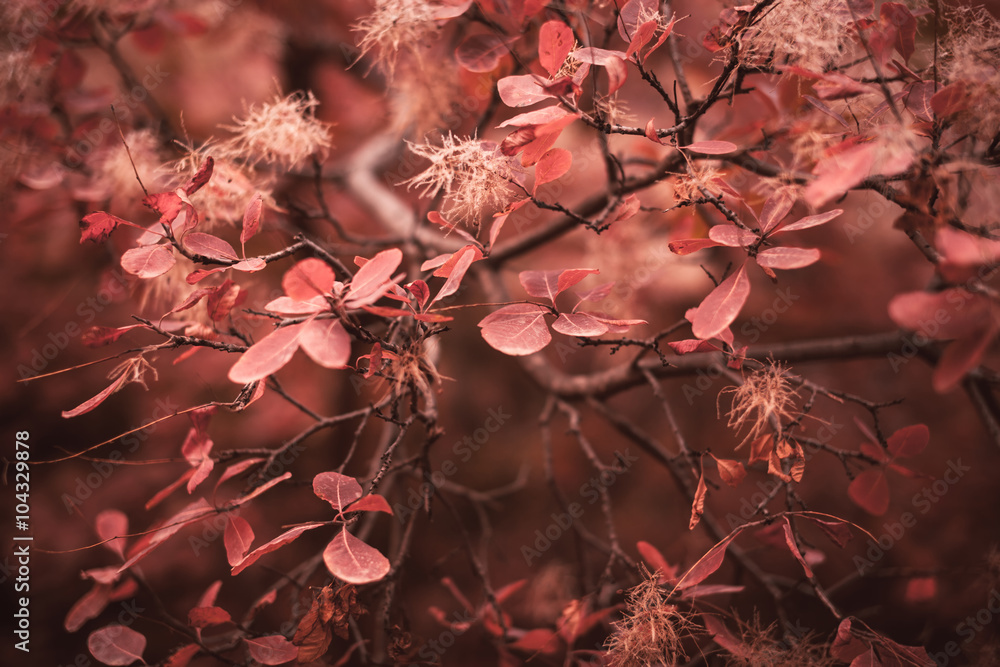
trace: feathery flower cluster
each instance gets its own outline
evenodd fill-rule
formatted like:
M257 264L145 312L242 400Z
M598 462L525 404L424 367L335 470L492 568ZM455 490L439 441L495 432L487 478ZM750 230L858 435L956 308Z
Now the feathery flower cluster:
M738 448L765 433L771 426L772 419L777 421L780 429L780 420L793 418L795 410L795 399L799 396L785 375L787 369L779 363L769 364L747 376L742 385L737 388L727 388L734 394L731 409L728 414L729 420L728 425L738 432L746 425L750 424L750 430Z
M247 116L241 119L234 118L236 125L223 127L234 132L234 136L226 141L223 147L224 152L241 158L249 164L254 164L260 161L287 168L297 165L314 154L322 154L331 147L329 125L315 118L315 109L319 103L311 92L303 94L294 93L284 98L277 96L272 102L248 109Z
M351 27L362 34L358 44L362 56L372 53L376 63L380 64L388 77L393 78L399 52L404 49L417 53L422 41L437 29L435 21L438 8L424 0L376 0L373 12Z
M449 133L443 140L442 146L408 143L411 151L417 155L430 161L430 167L405 182L408 186L421 188L421 196L428 197L443 191L446 198L446 212L454 218L477 227L480 214L505 207L512 198L511 183L517 175L516 166L494 143L481 141L475 138L460 139Z
M815 71L821 71L838 62L855 44L855 33L851 25L852 17L848 4L843 0L783 0L766 9L761 19L741 39L740 57L744 63L759 65L770 62L780 65L796 65Z
M967 130L988 141L1000 130L1000 56L1000 22L983 8L957 7L951 9L949 24L951 29L944 41L941 73L948 82L965 82L968 110L959 115L960 122Z
M625 614L622 619L613 623L614 631L607 640L609 664L615 667L651 666L656 665L675 665L685 657L682 645L683 636L690 631L691 623L680 614L676 606L666 602L664 592L660 587L656 576L650 576L629 591Z

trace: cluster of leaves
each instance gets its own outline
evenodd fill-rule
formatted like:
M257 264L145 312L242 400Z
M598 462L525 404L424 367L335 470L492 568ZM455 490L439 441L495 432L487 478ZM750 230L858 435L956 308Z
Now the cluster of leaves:
M305 143L290 154L268 145L239 163L252 171L314 159L315 200L278 202L262 190L238 200L244 216L237 229L220 228L195 197L221 180L211 143L189 153L193 175L141 199L158 218L147 225L113 207L84 215L80 243L119 244L121 269L146 284L180 283L157 320L90 328L82 339L95 348L146 335L159 341L125 350L108 386L62 416L87 414L132 383L147 385L160 353L234 355L226 377L240 388L235 399L184 408L192 423L180 450L185 472L145 503L152 511L182 487L193 498L217 475L210 491L133 535L123 512L105 509L92 522L98 538L120 562L83 572L93 587L69 610L64 627L74 633L145 583L138 564L176 534L221 516L231 577L316 529L335 531L316 558L281 578L312 592L308 610L289 611L288 631L257 631L258 611L277 601L278 582L235 620L235 608L219 599L223 579L208 585L184 621L165 616L185 640L162 664L181 667L201 658L227 662L248 657L260 664L326 664L336 636L343 665L354 653L407 663L428 659L405 629L410 617L395 604L409 555L432 504L453 510L451 497L471 502L480 518L503 495L450 486L420 492L423 512L400 516L389 540L371 530L410 477L430 476L430 456L442 435L438 343L467 331L451 314L457 308L491 309L477 323L482 340L523 367L545 396L540 418L547 477L559 505L570 510L552 466L554 421L565 417L567 434L599 476L616 470L590 440L588 416L600 420L661 467L690 504L689 530L703 530L714 545L681 568L644 540L634 547L655 574L644 578L619 538L609 485L596 486L607 535L599 536L577 521L582 571L599 570L549 624L529 626L510 609L529 579L492 585L488 552L476 548L458 512L452 511L483 593L475 605L448 575L441 580L463 610L458 622L433 605L426 611L454 637L478 628L502 665L515 665L539 655L567 664L593 656L607 664L674 664L697 652L717 651L751 665L760 649L729 631L711 596L748 594L744 583L705 583L733 561L769 594L783 619L789 593L803 585L831 621L827 659L857 665L930 665L926 649L899 644L834 601L813 535L823 535L845 555L855 533L876 539L855 521L808 507L798 491L808 467L807 449L843 466L844 496L872 516L885 515L892 501L887 471L912 476L932 438L928 426L914 423L882 435L891 401L872 400L816 383L781 360L829 360L893 353L905 334L752 345L733 331L756 285L789 280L782 272L829 265L821 231L852 225L851 192L872 193L900 209L894 225L936 275L929 287L895 295L884 307L894 324L922 338L913 348L934 366L933 389L964 388L989 431L1000 441L995 375L983 363L1000 328L992 279L1000 249L988 196L969 193L992 179L1000 154L1000 127L985 128L975 87L990 74L947 67L971 48L992 66L996 51L956 33L937 48L944 11L863 0L830 1L815 54L788 44L788 35L807 28L801 3L768 0L722 10L700 44L717 59L704 90L694 85L678 46L685 21L656 0L566 3L537 0L381 0L357 26L363 57L382 64L390 87L398 68L441 63L487 82L491 95L467 136L388 137L426 164L424 172L386 188L369 158L352 157L332 171L322 165L329 143L312 118L295 121ZM528 299L511 298L504 281L511 260L530 262L569 233L602 234L632 228L665 236L678 258L700 251L706 278L693 305L672 325L649 304L629 303L645 319L617 317L607 306L616 283L577 288L571 309L560 297L601 271L597 268L523 269L515 274ZM687 435L662 380L710 370L733 383L729 426L750 431L728 456ZM267 394L309 418L310 426L277 447L217 448L210 420L219 407L242 413ZM324 415L306 406L277 380L300 349L336 383L385 379L358 407ZM304 509L289 505L284 531L254 548L255 528L240 512L253 500L277 487L292 493L308 483L335 512L333 519L301 523ZM337 471L289 470L268 477L275 458L319 432L356 422ZM135 26L161 27L165 17L134 6L117 13L90 8L91 37L130 81L116 43ZM147 637L132 627L110 624L89 633L90 654L109 666L144 661ZM567 375L547 356L553 330L584 345L624 352L611 368ZM611 399L638 386L660 403L675 447L667 448ZM750 474L773 481L773 492L727 529L714 515L725 510L723 485L742 490ZM865 444L820 438L818 405L857 410ZM364 204L378 235L347 230L329 208L327 186ZM802 578L777 577L737 543L753 537L759 547L795 559ZM642 90L671 121L626 125L621 103ZM229 143L251 153L277 115L257 111L238 127L254 133ZM373 423L383 429L363 475L343 472L366 453L362 433ZM603 176L573 154L581 135L596 136ZM82 82L67 45L53 75L70 90ZM356 621L379 595L383 629L365 637ZM268 278L282 287L260 310L245 306ZM54 35L66 41L86 29L72 12ZM265 231L281 246L255 255ZM593 265L553 251L564 268ZM317 220L333 235L324 242L308 231ZM922 41L917 30L933 15L935 33ZM217 494L237 481L244 486L225 500ZM507 223L541 217L528 231ZM803 232L809 247L782 243ZM583 650L596 636L609 650ZM572 187L566 196L554 196L559 181ZM415 186L428 205L405 193ZM297 102L278 115L303 112ZM674 198L665 208L659 185ZM295 259L280 275L274 265Z

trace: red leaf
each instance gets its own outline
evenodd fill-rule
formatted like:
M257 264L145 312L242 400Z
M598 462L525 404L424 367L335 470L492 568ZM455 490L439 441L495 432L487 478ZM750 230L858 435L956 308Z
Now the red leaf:
M572 30L564 23L560 21L549 21L541 26L539 33L539 62L546 71L553 77L558 73L575 43L575 38Z
M316 296L333 292L334 274L329 265L317 258L308 258L300 261L285 273L282 279L282 287L287 296L298 301L307 301Z
M262 212L262 195L258 192L253 197L246 207L244 215L242 229L240 239L241 244L244 244L250 239L257 234L260 224L260 219Z
M476 259L477 249L472 246L467 246L454 255L458 257L450 269L447 280L431 303L434 303L457 292L468 269ZM478 255L482 256L481 251Z
M562 643L559 639L559 636L552 630L545 628L536 628L538 629L528 630L515 641L508 646L511 648L530 653L552 654L559 650Z
M316 296L308 301L300 301L287 297L279 297L265 305L265 309L271 312L283 315L290 316L310 314L321 312L329 308L324 298Z
M660 580L665 582L674 580L677 575L677 568L669 563L663 555L658 549L648 542L639 540L636 545L638 551L645 562L654 572L659 574Z
M761 227L762 233L766 233L776 227L780 222L790 211L795 202L796 198L795 193L789 188L783 187L772 193L765 202L760 215L759 220Z
M97 347L107 345L116 341L124 334L133 329L143 326L144 325L130 325L117 328L94 326L84 331L81 336L81 342L88 347Z
M842 521L828 521L806 515L803 518L810 521L819 527L833 541L841 548L844 548L849 541L854 538L847 524Z
M749 296L750 284L745 264L721 283L706 297L698 308L692 322L693 332L696 337L704 340L716 337L724 331L735 319Z
M80 243L87 241L99 242L106 240L119 224L130 224L126 220L102 211L87 214L80 223L82 229Z
M245 638L249 652L253 659L265 665L281 665L296 659L298 655L298 648L282 635L272 635L253 639Z
M416 297L418 305L421 309L425 306L430 295L430 292L426 282L422 280L418 279L404 286L404 288Z
M299 344L307 355L316 363L325 368L337 369L349 366L351 348L351 338L344 329L340 321L336 319L318 319L314 318L303 324Z
M705 248L714 247L721 245L720 243L708 238L704 239L692 239L678 240L669 242L668 246L671 252L680 255L686 255L691 254Z
M579 313L562 313L556 321L552 324L552 328L556 331L565 335L583 337L602 335L608 331L608 326L601 320L588 313L581 312Z
M638 213L641 207L641 203L638 197L634 194L630 194L611 209L605 219L605 225L609 226L629 219Z
M624 60L616 57L608 60L605 65L605 69L609 80L608 95L611 95L620 89L626 81L628 76L628 69Z
M803 268L812 264L820 259L820 250L813 248L779 247L765 249L757 254L756 260L759 265L766 268L784 270Z
M542 85L546 81L538 76L530 74L526 75L515 75L504 77L497 82L497 89L502 101L509 107L519 107L532 105L540 101L554 97L551 93L545 91Z
M775 232L775 234L806 229L821 225L837 217L843 213L843 209L834 209L824 213L804 217L796 221L783 226Z
M658 24L655 18L646 21L637 27L632 37L628 47L625 53L626 60L631 59L632 55L641 50L650 40L654 36Z
M214 165L214 159L208 155L197 172L183 187L185 193L190 196L206 184L212 176Z
M720 348L710 342L698 339L687 339L682 341L668 342L667 344L677 355L681 355L698 352L708 352L719 351Z
M686 145L683 149L693 152L710 155L721 155L736 152L739 148L734 144L727 141L701 141Z
M572 113L558 105L554 105L533 111L523 113L515 116L501 123L498 127L514 126L521 127L532 126L530 127L543 126L562 119L568 116L572 115L574 119L578 117L578 114Z
M734 487L738 486L742 482L746 475L746 470L741 462L727 459L720 459L712 455L712 458L716 461L720 477L727 485Z
M791 524L789 518L784 516L783 530L786 543L790 551L802 567L807 577L812 577L813 573L809 565L798 548Z
M930 99L930 105L935 115L941 119L962 110L967 109L966 90L965 82L959 81L942 88L934 93Z
M313 479L313 491L318 497L327 501L336 511L343 511L345 507L361 498L363 493L362 489L356 479L336 472L324 472L316 475Z
M700 519L704 512L704 505L707 492L707 487L704 476L703 459L700 462L700 470L699 479L692 503L690 520L689 521L689 530L693 530L700 521Z
M376 494L370 494L349 505L345 510L350 512L361 511L372 511L383 512L392 515L393 511L388 502L383 496Z
M145 662L142 657L147 641L143 635L125 626L116 624L104 627L91 633L87 642L89 650L95 659L107 665L120 666L130 665L136 661Z
M219 625L232 621L230 614L225 610L221 608L213 606L199 606L190 610L188 616L188 625L197 629Z
M183 244L187 250L197 255L217 260L237 260L238 256L233 248L229 243L222 239L213 235L199 232L193 232L186 235L183 240Z
M61 413L62 418L72 418L88 412L96 408L109 397L121 389L129 380L129 373L122 373L107 387L99 393L73 409Z
M380 252L360 268L351 281L345 305L351 308L359 307L372 304L382 297L392 285L390 281L392 275L402 260L402 251L397 248L393 248Z
M530 271L522 271L519 275L519 280L529 295L541 298L547 298L554 304L555 298L562 292L576 284L588 275L600 273L598 269L568 269L566 270Z
M260 495L285 480L292 476L290 472L285 473L269 480L263 484L255 488L250 492L230 502L227 506L234 508L247 502Z
M124 558L124 550L125 538L111 539L128 534L128 517L119 510L110 509L101 511L95 519L95 531L101 540L112 540L105 543L106 548Z
M490 33L466 36L455 51L456 62L468 71L479 73L486 73L495 70L508 50L508 42Z
M298 348L300 339L304 328L302 323L281 328L276 330L249 348L232 367L227 375L232 382L243 384L262 379L279 370L290 360Z
M286 531L277 537L259 547L248 554L237 565L233 566L231 573L234 577L237 575L262 556L290 543L307 531L326 525L326 522L313 522L294 527Z
M214 508L203 497L185 507L138 540L129 550L128 554L129 558L123 565L118 568L118 572L123 572L146 556L164 542L186 526L201 520L215 513Z
M706 629L716 643L735 657L750 662L753 657L753 653L750 648L733 634L727 627L724 622L711 615L703 614L702 618L705 624Z
M888 483L884 471L880 468L873 468L859 473L848 487L848 495L858 506L876 516L881 516L888 510L890 499Z
M241 293L240 287L233 280L227 280L212 290L208 297L206 304L209 316L212 321L217 321L225 319L240 299Z
M389 573L391 565L388 559L378 551L353 535L345 528L329 543L323 553L323 559L329 571L336 577L348 583L363 584L379 580Z
M196 644L188 644L174 652L164 665L164 667L187 667L194 656L200 651L200 647Z
M719 244L730 247L747 247L752 245L758 241L760 237L754 232L737 227L731 224L723 224L712 227L709 231L709 238L715 242L711 245Z
M110 600L111 584L101 583L96 584L71 607L64 620L64 628L69 632L77 632L87 621L97 617L106 607Z
M535 170L535 181L533 193L537 193L538 187L542 185L556 180L565 174L570 168L572 164L572 154L567 150L559 148L553 148L544 153L537 163Z
M544 316L549 310L534 304L514 304L502 308L489 315L479 322L484 340L493 348L510 355L519 356L531 354L544 348L551 340L551 336L544 320Z
M259 258L249 258L240 261L232 265L231 268L238 271L248 272L249 273L260 271L266 268L266 260Z
M234 566L243 560L250 548L255 536L251 526L248 521L237 515L226 513L226 526L224 534L224 541L229 565Z
M129 273L145 279L156 277L170 270L176 262L170 247L165 245L153 245L129 249L124 253L121 259L121 267Z
M663 145L662 141L659 137L654 123L654 119L651 118L645 127L645 134L646 138L658 144Z
M697 585L721 567L728 546L742 531L756 523L740 525L725 538L715 545L686 572L675 586L682 590Z
M929 441L929 428L923 424L917 424L899 429L888 438L887 444L891 455L899 457L910 457L915 456L924 450Z

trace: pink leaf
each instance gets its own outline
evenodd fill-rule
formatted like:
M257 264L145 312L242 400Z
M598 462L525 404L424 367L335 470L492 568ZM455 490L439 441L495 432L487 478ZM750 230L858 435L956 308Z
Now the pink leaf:
M207 156L199 169L196 173L183 187L185 194L189 196L193 194L206 184L210 179L212 175L214 167L214 160L211 156Z
M331 574L347 583L363 584L379 580L387 574L391 567L390 561L376 549L354 536L345 528L329 543L323 553L323 559Z
M323 367L334 369L345 368L349 365L351 349L351 338L344 329L340 321L336 319L318 319L314 318L303 324L299 344L303 350L314 362Z
M890 453L897 457L914 457L925 449L929 441L929 428L923 424L917 424L899 429L889 437L887 443Z
M231 269L250 273L262 270L266 267L266 260L259 258L249 258L240 261L232 265Z
M721 155L736 152L739 148L734 144L727 141L700 141L688 145L682 148L689 151L709 155Z
M539 46L539 62L553 78L560 70L567 56L574 46L575 38L572 30L564 23L560 21L547 21L540 29L538 38Z
M762 233L766 233L776 227L780 222L790 211L795 202L795 193L789 188L780 188L770 195L765 202L759 218Z
M97 583L73 605L65 617L63 625L68 632L77 632L87 621L97 617L106 607L110 600L110 584Z
M142 657L147 641L143 635L125 626L116 624L104 627L91 633L87 642L89 650L95 659L107 665L118 666L130 665L136 661L146 664Z
M605 219L605 225L608 226L625 221L636 215L639 211L641 207L641 203L638 197L634 194L629 194L609 211Z
M537 193L538 187L542 185L556 180L566 173L570 168L572 163L572 154L567 150L559 148L553 148L544 153L537 163L535 170L535 181L533 193Z
M131 567L187 525L197 522L215 513L214 508L203 497L185 507L138 540L130 549L128 553L129 558L117 571L122 572Z
M812 264L820 259L820 250L813 248L777 247L764 250L757 254L756 260L759 265L766 268L784 270L803 268Z
M880 468L873 468L862 472L855 477L848 487L848 495L858 506L872 514L878 516L884 515L889 506L890 498L888 483L884 471Z
M837 217L843 213L843 209L834 209L824 213L804 217L796 221L783 226L775 232L775 234L806 229L821 225Z
M141 278L147 279L159 276L168 271L173 267L176 261L169 246L161 245L151 245L131 249L122 254L121 265L124 270Z
M281 328L276 330L249 348L232 367L228 374L229 379L234 382L244 384L262 379L279 370L290 360L298 348L300 337L303 332L303 324L297 324Z
M750 294L750 284L745 264L721 283L706 297L698 308L692 322L694 335L703 340L716 337L724 331L736 318Z
M343 511L345 507L361 498L363 491L356 479L336 472L324 472L316 475L313 479L313 492L319 497L327 501L336 511Z
M502 308L489 315L479 322L483 337L490 346L509 355L520 356L531 354L544 348L552 339L543 317L549 310L535 304L513 304Z
M620 58L615 57L609 59L605 64L605 69L609 80L608 95L611 95L617 91L623 86L627 79L628 73L628 69L624 60Z
M402 251L397 248L392 248L380 252L360 268L351 281L345 304L350 308L354 308L372 304L379 300L392 285L390 281L392 275L402 260Z
M608 326L604 322L588 313L581 312L579 313L562 313L552 326L554 330L565 335L582 337L602 335L608 331Z
M121 389L129 380L129 373L122 373L107 387L99 393L73 409L61 413L62 418L72 418L88 412L96 408L109 397Z
M295 540L307 531L326 525L326 522L313 522L294 527L286 531L277 537L259 547L245 556L239 563L232 568L231 575L236 576L262 556L290 543Z
M242 561L249 550L255 536L251 526L248 521L237 515L227 512L224 540L229 565L234 566Z
M225 610L219 607L213 606L199 606L190 610L188 614L188 625L194 628L199 629L219 625L230 622L232 619L230 614Z
M598 269L570 269L566 270L533 271L522 271L519 275L519 280L529 295L541 298L546 298L553 302L559 294L579 282L588 275L600 273Z
M185 236L183 240L184 247L191 252L204 257L219 260L237 260L238 256L232 246L224 240L216 236L209 234L197 232L193 232Z
M111 539L128 534L128 517L119 510L110 509L101 511L95 519L95 531L101 540L111 540L104 545L119 556L124 557L125 538Z
M532 105L540 101L554 97L551 93L545 91L542 85L545 81L540 77L528 74L529 75L515 75L504 77L497 82L497 89L502 101L509 107L519 107Z
M578 114L573 114L558 105L554 105L540 109L520 114L509 119L501 123L498 127L515 126L519 127L545 125L572 115L576 118Z
M256 235L259 229L263 203L261 193L258 192L252 197L245 210L241 234L240 238L241 244L245 244L249 240Z
M613 61L623 61L625 58L625 53L621 51L603 49L595 47L583 47L572 52L573 58L582 62L600 66L606 66Z
M328 308L326 301L321 297L316 296L308 301L300 301L287 297L279 297L265 305L265 309L271 312L283 315L289 316L311 314L320 312Z
M626 60L631 59L632 55L640 51L650 40L654 35L658 25L656 19L650 19L638 26L633 36L625 53Z
M471 246L467 246L457 253L458 257L450 271L447 280L431 303L434 303L457 292L468 269L477 258L476 248Z
M281 665L296 659L298 655L298 647L282 635L272 635L256 638L245 638L249 652L253 659L264 665Z
M300 261L285 273L282 279L282 286L286 296L299 301L308 301L314 297L332 292L334 280L334 274L329 265L317 258L308 258Z
M758 235L751 231L743 229L731 224L723 224L712 227L709 231L709 238L714 241L713 245L719 244L730 247L747 247L752 245L760 239Z
M687 339L679 341L669 342L667 344L677 355L681 355L699 352L707 352L720 351L718 347L709 341L697 339Z

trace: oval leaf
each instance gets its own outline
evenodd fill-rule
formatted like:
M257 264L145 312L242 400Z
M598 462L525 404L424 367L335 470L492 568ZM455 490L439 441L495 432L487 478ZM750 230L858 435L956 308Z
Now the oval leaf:
M359 307L372 304L380 298L391 286L390 279L402 260L402 251L397 248L393 248L380 252L362 266L351 281L346 302L347 307Z
M295 660L298 656L298 648L282 635L272 635L245 640L249 651L254 660L265 665L280 665Z
M233 248L229 243L222 239L213 235L199 232L192 232L183 238L183 246L192 253L213 259L220 260L237 260L238 256Z
M312 319L302 325L302 333L299 339L299 343L306 354L316 363L326 368L345 368L349 364L351 349L351 338L344 329L340 321L335 319Z
M602 335L608 331L608 325L588 313L580 312L582 313L562 313L552 326L554 330L565 335L583 337Z
M170 270L176 262L170 247L163 245L154 245L130 249L124 253L121 259L121 265L124 270L129 273L145 279L156 277Z
M299 301L307 301L314 297L331 292L334 284L334 273L330 266L316 258L307 258L299 262L286 272L282 279L282 286L286 296Z
M110 625L93 632L88 638L87 645L94 658L107 665L118 666L130 665L137 661L145 663L142 656L147 640L143 635L122 625Z
M890 498L888 483L884 471L880 468L874 468L858 474L848 487L848 495L858 506L876 516L881 516L888 510Z
M539 62L552 77L558 73L575 42L573 31L564 22L552 20L543 24L539 32L538 40L539 44Z
M231 513L226 513L226 526L224 534L224 542L230 566L234 566L243 560L250 548L255 536L251 526L246 520L239 516Z
M348 583L357 584L369 583L383 578L389 571L391 566L389 560L377 550L343 529L327 546L323 554L323 559L331 574Z
M820 257L820 250L812 248L776 247L761 251L756 258L757 263L762 267L783 270L802 268L816 262Z
M262 210L262 194L258 192L253 197L246 207L244 215L240 240L243 245L258 232Z
M298 324L281 328L276 330L248 349L230 370L228 376L230 380L237 383L244 384L264 378L282 368L293 356L299 345L299 340L303 330L303 325Z
M506 354L514 356L528 355L543 349L551 340L551 335L543 317L548 311L544 308L535 304L514 304L495 311L479 322L484 340L493 348Z
M749 295L750 289L750 284L745 264L738 270L721 283L706 297L698 308L692 321L694 335L698 338L703 340L716 337L729 327L739 313Z
M363 493L361 486L354 478L334 472L324 472L316 475L313 479L313 490L316 495L330 503L335 510L341 511L348 505L360 499Z
M711 155L719 155L733 153L739 149L736 145L727 141L702 141L690 144L682 148L693 152Z
M929 428L923 424L917 424L899 429L888 438L887 444L891 455L899 457L913 457L925 449L929 441Z
M547 151L540 159L536 165L535 174L535 183L533 192L537 192L538 187L546 183L552 182L564 175L570 168L572 164L572 154L567 150L559 148L554 148Z

